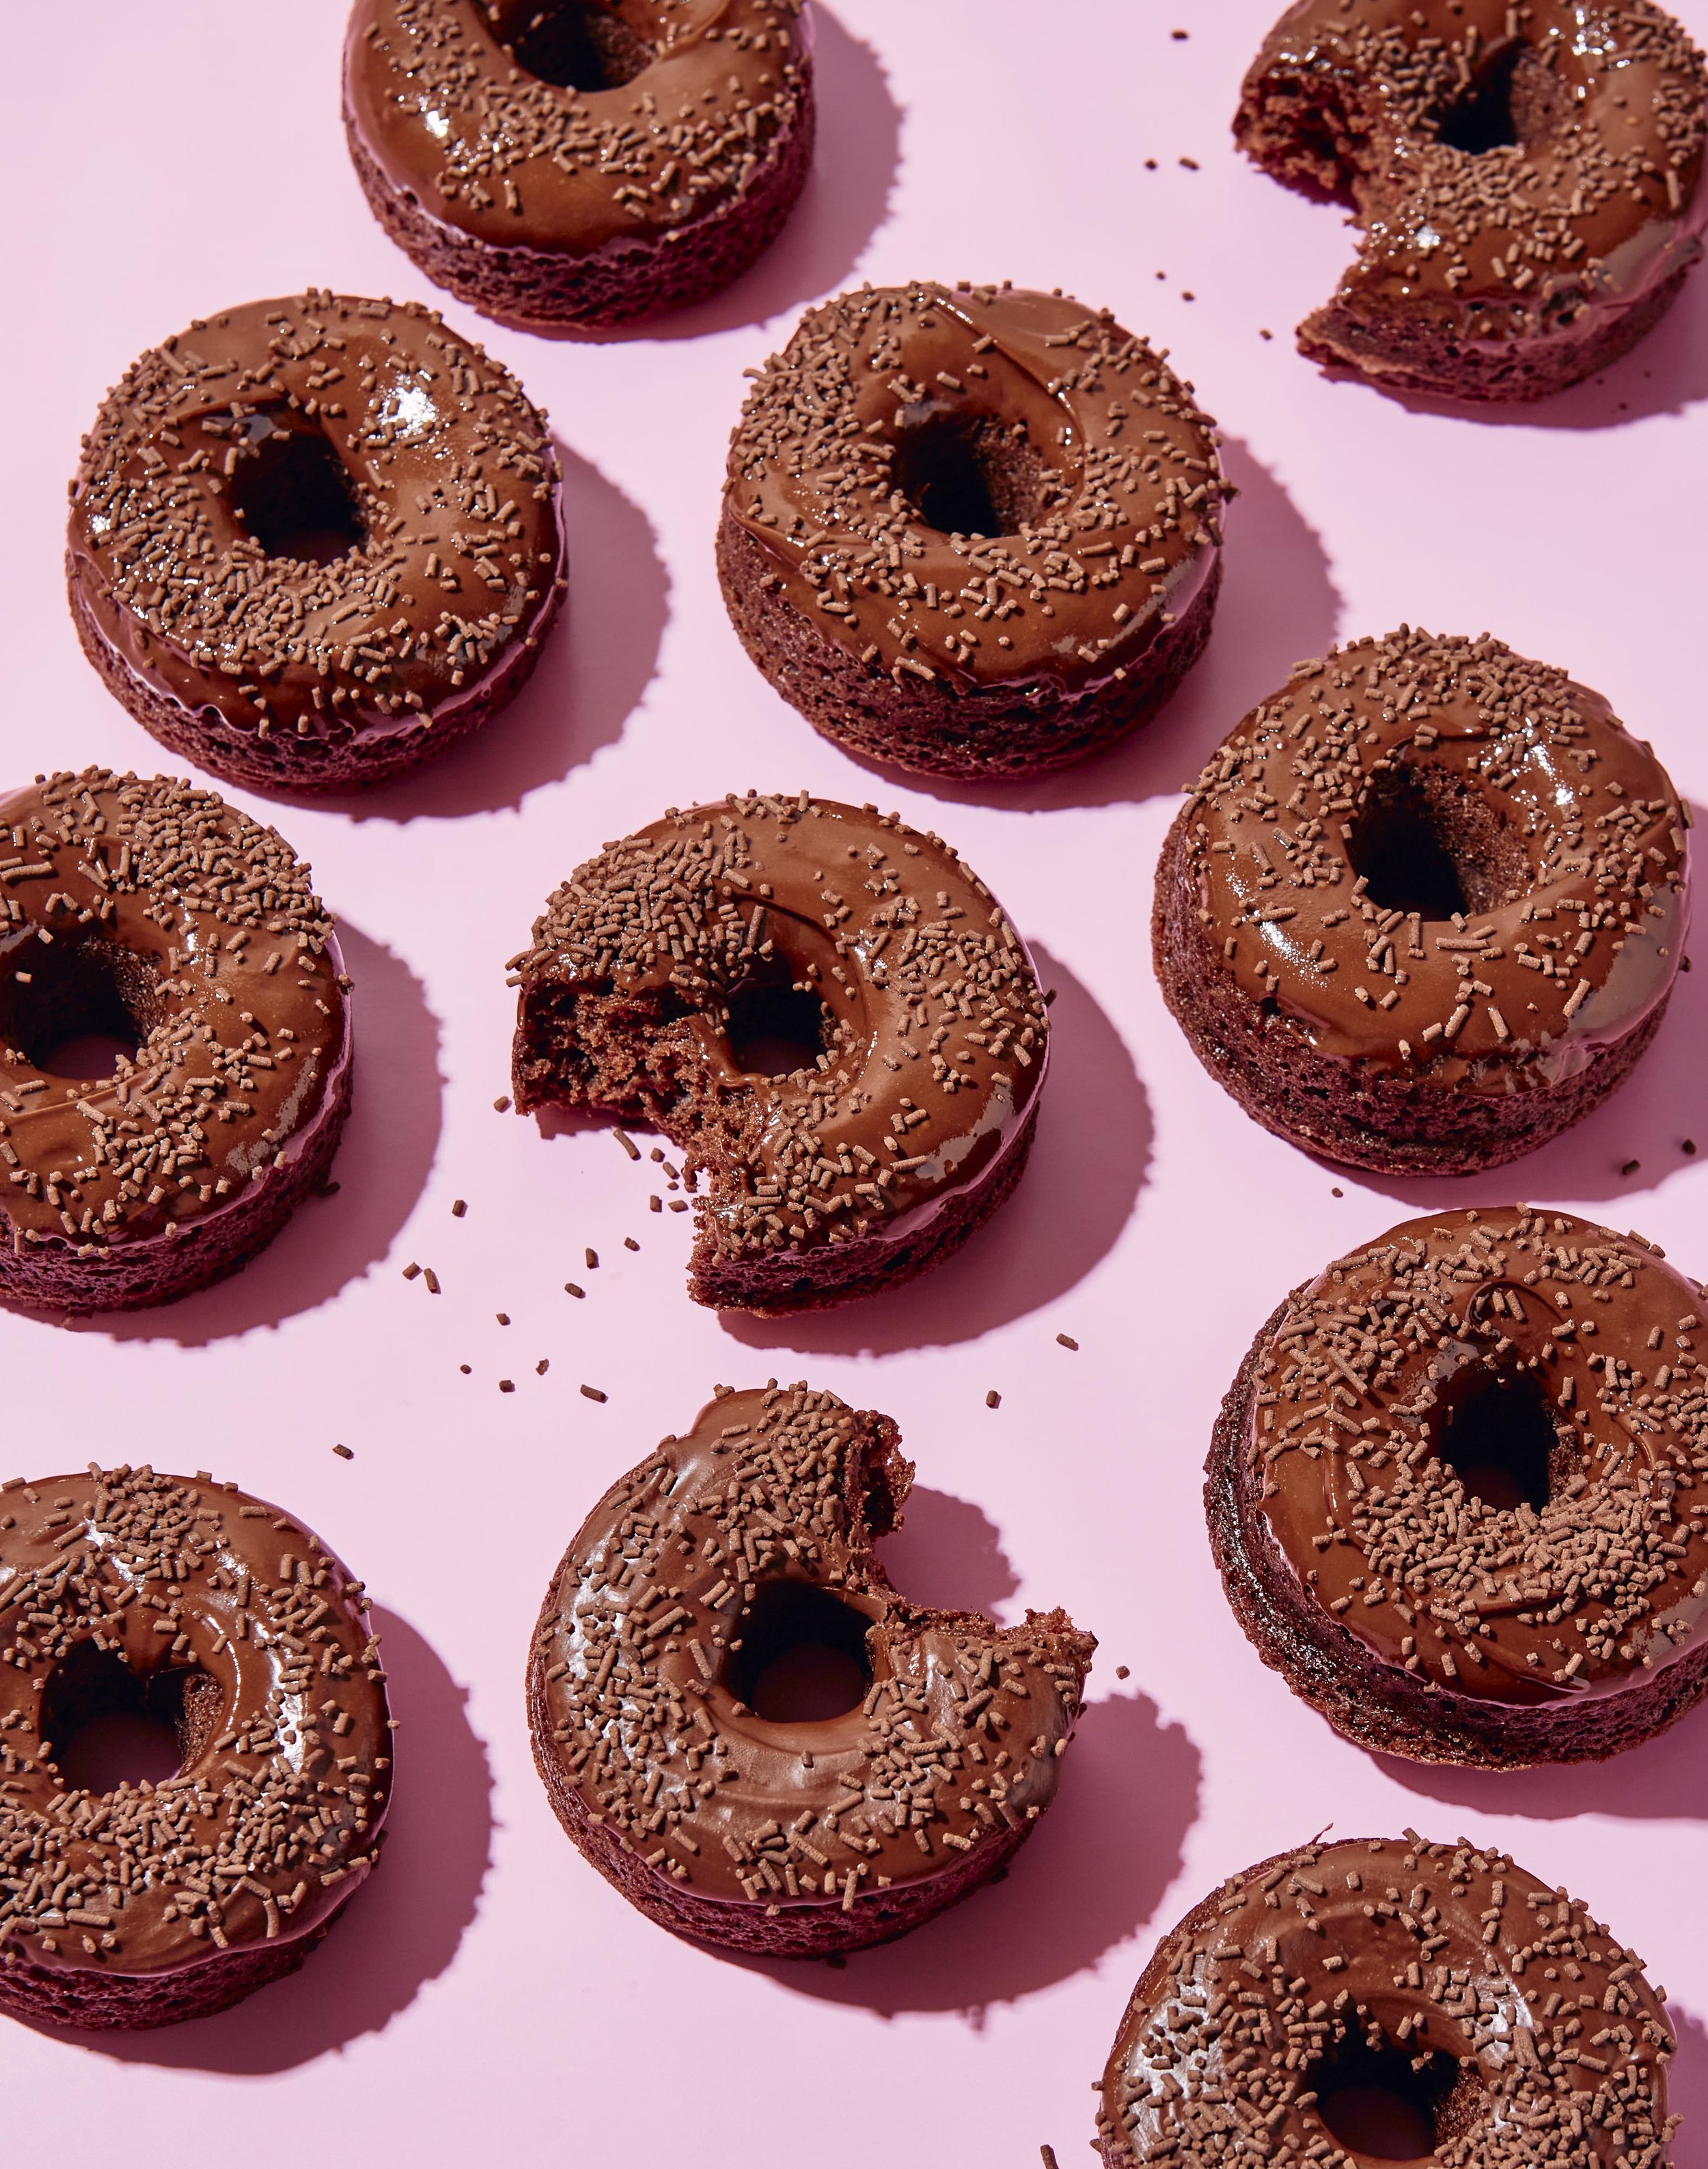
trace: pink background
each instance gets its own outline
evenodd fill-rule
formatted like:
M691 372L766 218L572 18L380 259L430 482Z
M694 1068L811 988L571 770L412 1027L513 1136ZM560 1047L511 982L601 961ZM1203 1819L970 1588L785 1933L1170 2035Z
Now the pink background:
M1708 415L1708 270L1653 338L1601 380L1528 413L1461 419L1323 380L1293 353L1289 328L1329 290L1349 244L1337 213L1287 195L1233 156L1226 122L1274 0L842 0L820 17L823 145L806 202L770 258L729 295L657 333L605 346L482 332L553 416L567 468L572 611L524 698L486 738L403 786L346 807L251 805L312 859L358 977L363 1054L341 1181L239 1280L160 1313L76 1329L0 1316L16 1435L6 1474L104 1455L211 1468L308 1516L376 1592L402 1728L392 1841L381 1873L303 1973L218 2019L127 2040L51 2038L3 2021L8 2151L107 2138L145 2166L237 2138L254 2169L335 2134L353 2161L665 2161L764 2169L815 2158L943 2164L1083 2161L1095 2073L1152 1941L1222 1873L1320 1830L1469 1834L1581 1890L1675 1992L1681 2169L1708 2166L1708 1710L1613 1766L1498 1778L1418 1772L1345 1745L1260 1666L1222 1601L1202 1532L1199 1472L1216 1408L1250 1335L1290 1283L1415 1210L1523 1195L1640 1228L1708 1275L1707 970L1687 980L1634 1083L1580 1130L1508 1172L1453 1186L1341 1177L1259 1132L1197 1069L1162 1005L1147 956L1151 870L1180 783L1295 658L1402 621L1502 637L1599 686L1703 802L1700 516ZM531 1768L520 1695L525 1638L551 1564L602 1488L727 1380L815 1381L899 1419L923 1488L891 1569L923 1601L1068 1607L1103 1645L1058 1805L1005 1883L901 1943L832 1969L731 1964L678 1943L627 1908L561 1836ZM720 1320L685 1299L686 1219L646 1211L649 1176L601 1132L550 1138L491 1105L505 1087L512 1003L502 971L551 885L602 841L674 802L750 785L881 800L949 834L1014 914L1058 990L1056 1063L1032 1169L1014 1200L952 1263L902 1292L794 1324ZM743 383L813 296L912 274L1062 286L1169 347L1227 429L1233 507L1224 600L1208 658L1148 733L1040 788L927 793L863 770L818 738L756 676L724 619L710 553L724 446ZM343 152L337 100L342 0L88 0L73 13L20 8L8 30L6 615L5 779L55 765L164 765L80 658L64 605L60 557L65 483L98 397L137 351L201 312L320 282L354 292L430 293L368 216ZM400 1277L411 1258L437 1267L444 1295ZM1708 0L1680 0L1706 40Z

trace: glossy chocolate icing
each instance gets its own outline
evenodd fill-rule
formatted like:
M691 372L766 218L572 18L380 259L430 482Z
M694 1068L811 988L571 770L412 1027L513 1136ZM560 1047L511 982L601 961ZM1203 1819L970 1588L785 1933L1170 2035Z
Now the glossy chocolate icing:
M870 1914L920 1885L950 1879L962 1886L980 1849L1004 1852L1051 1802L1094 1644L1056 1612L1003 1629L978 1614L926 1611L896 1592L871 1551L873 1539L897 1524L913 1476L889 1418L854 1410L827 1392L776 1387L718 1394L684 1439L668 1438L593 1509L561 1565L542 1608L529 1670L529 1703L537 1761L566 1827L584 1845L590 1823L674 1890L746 1911ZM759 1599L779 1586L826 1591L864 1621L870 1688L845 1714L809 1722L767 1719L742 1701L730 1678Z
M1494 1849L1432 1844L1407 1836L1311 1845L1232 1876L1163 1941L1129 2003L1104 2075L1098 2132L1108 2169L1168 2161L1195 2169L1229 2169L1256 2160L1296 2167L1365 2159L1335 2132L1335 2086L1370 2081L1370 2058L1386 2053L1401 2083L1420 2057L1419 2093L1438 2099L1431 2161L1452 2169L1596 2169L1610 2163L1665 2165L1667 2063L1675 2047L1659 1992L1643 1976L1641 1960L1562 1890L1547 1888Z
M919 282L905 288L864 288L808 312L784 351L759 372L731 445L725 514L763 549L773 580L814 626L878 672L965 689L1046 681L1059 690L1090 691L1122 676L1190 606L1218 563L1222 484L1213 425L1161 356L1103 313L1057 295ZM955 468L982 467L1003 533L959 535L932 525L909 490L932 500L932 474L945 450Z
M564 560L557 462L544 422L513 378L423 306L311 292L295 298L254 302L196 323L141 356L102 406L72 489L68 575L98 638L134 678L191 715L210 709L236 730L260 737L364 741L448 730L543 633L561 593ZM359 539L327 562L268 552L240 508L268 462L333 461L332 485Z
M395 189L406 192L428 217L497 249L585 257L654 240L706 217L733 200L774 141L801 122L809 88L802 0L588 0L587 14L613 19L612 38L638 72L610 87L581 90L540 77L517 63L513 46L543 8L540 0L356 0L345 52L345 108L354 135Z
M21 1966L111 1975L162 1974L195 1967L253 1946L299 1940L322 1927L374 1865L390 1791L390 1736L383 1679L359 1583L297 1522L230 1486L121 1466L104 1471L0 1486L0 1972ZM40 1733L45 1705L90 1650L114 1652L139 1681L184 1669L187 1761L177 1777L98 1795L68 1789Z
M1560 1084L1642 1025L1671 992L1689 919L1685 813L1650 748L1628 736L1600 695L1484 637L1474 641L1404 629L1297 667L1288 686L1248 716L1210 761L1188 802L1180 828L1205 945L1248 998L1319 1056L1455 1093L1505 1095ZM1383 840L1372 817L1397 805L1452 857L1467 909L1452 916L1376 906L1366 888L1385 894Z
M683 1145L710 1188L700 1207L700 1241L728 1259L817 1251L847 1243L902 1244L982 1184L1029 1129L1047 1066L1048 1027L1041 993L1024 946L987 889L946 845L886 815L801 794L794 798L750 797L669 813L587 862L550 900L529 951L513 962L521 989L513 1080L518 1108L577 1105L655 1122ZM826 1047L814 1066L773 1078L742 1070L729 1036L732 998L756 983L791 988L822 1003Z
M1239 1485L1271 1559L1290 1572L1306 1601L1376 1657L1455 1697L1567 1709L1654 1677L1708 1639L1708 1373L1699 1290L1641 1240L1544 1209L1518 1207L1441 1213L1410 1221L1332 1266L1290 1298L1256 1364L1239 1454ZM1540 1411L1551 1437L1535 1500L1484 1494L1453 1464L1455 1412L1493 1387L1498 1421L1510 1427L1518 1397Z
M351 1053L349 994L328 916L288 845L210 791L176 778L140 779L96 769L56 775L0 802L0 1162L6 1163L0 1202L14 1252L71 1249L83 1255L157 1244L243 1207L343 1111ZM82 1010L92 1001L127 1012L141 1042L105 1079L67 1078L30 1058L29 1043L88 1030Z

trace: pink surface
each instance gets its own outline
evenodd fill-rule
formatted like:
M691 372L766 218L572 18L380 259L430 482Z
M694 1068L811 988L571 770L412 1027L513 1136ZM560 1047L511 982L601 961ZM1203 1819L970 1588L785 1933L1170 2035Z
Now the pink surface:
M732 294L658 334L604 346L482 333L555 417L569 477L572 617L510 716L416 782L345 809L247 804L308 855L345 929L364 1043L341 1182L239 1280L160 1314L67 1331L0 1316L14 1424L7 1473L108 1454L212 1469L307 1516L376 1593L402 1728L393 1840L382 1872L303 1973L214 2022L96 2044L4 2028L8 2154L75 2140L146 2166L239 2141L251 2169L293 2161L324 2132L354 2161L672 2162L765 2169L816 2158L940 2164L1084 2161L1094 2074L1154 1939L1222 1873L1320 1830L1472 1834L1583 1893L1675 1991L1681 2169L1708 2166L1708 1711L1611 1767L1503 1778L1419 1773L1345 1745L1260 1666L1222 1602L1201 1527L1199 1471L1220 1394L1277 1295L1335 1253L1435 1202L1543 1198L1644 1231L1708 1274L1707 970L1689 978L1633 1084L1583 1128L1508 1172L1453 1186L1341 1177L1262 1133L1199 1071L1163 1009L1147 957L1151 870L1179 786L1245 709L1338 632L1486 627L1604 690L1699 803L1706 798L1699 502L1708 434L1708 271L1655 336L1604 378L1537 411L1482 422L1406 408L1301 362L1289 327L1328 291L1349 244L1337 213L1287 195L1233 156L1226 122L1274 0L1163 11L1157 0L843 0L820 18L824 141L807 200L774 255ZM923 1486L891 1569L925 1601L1068 1607L1103 1644L1059 1804L1005 1883L902 1943L832 1969L731 1964L680 1945L628 1910L561 1836L531 1767L521 1708L524 1642L551 1564L602 1488L728 1379L815 1381L898 1418ZM1056 1063L1032 1169L1013 1203L951 1264L902 1292L797 1324L721 1322L683 1294L686 1220L647 1212L649 1176L601 1132L550 1137L491 1106L505 1087L512 1002L503 973L548 889L585 853L662 807L751 783L891 803L950 836L1012 910L1058 989ZM913 274L1062 286L1169 346L1226 429L1235 480L1225 600L1207 659L1147 735L1040 789L928 794L869 774L817 739L746 663L722 612L710 553L724 445L743 380L818 294ZM62 764L162 765L78 654L61 584L64 485L98 397L137 350L201 312L316 282L367 293L429 291L365 213L338 125L341 0L90 0L72 16L23 8L9 34L7 617L6 778ZM444 1295L400 1276L411 1258L437 1267ZM1708 0L1681 0L1702 40Z

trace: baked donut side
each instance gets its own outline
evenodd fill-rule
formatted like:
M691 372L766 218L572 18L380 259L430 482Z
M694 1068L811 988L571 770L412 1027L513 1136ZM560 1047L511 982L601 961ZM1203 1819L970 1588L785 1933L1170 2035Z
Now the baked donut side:
M1708 1422L1699 1291L1640 1240L1538 1207L1440 1214L1405 1223L1293 1292L1258 1334L1223 1405L1206 1466L1205 1501L1213 1547L1232 1606L1258 1654L1338 1729L1363 1745L1419 1761L1503 1767L1608 1757L1660 1732L1708 1694L1708 1532L1695 1489L1708 1474Z
M1666 2168L1665 2150L1680 2119L1667 2113L1667 2067L1677 2044L1640 1958L1563 1889L1548 1888L1495 1849L1431 1843L1408 1831L1403 1837L1310 1844L1232 1876L1162 1941L1133 1992L1103 2075L1097 2143L1107 2169L1173 2161L1219 2169L1251 2160L1258 2130L1265 2158L1280 2162L1425 2157L1447 2169L1598 2169L1614 2158Z
M1058 295L918 282L906 288L862 289L808 312L785 349L758 373L732 440L716 551L721 582L734 627L759 670L817 729L861 757L923 774L966 776L1036 775L1087 757L1147 719L1172 692L1206 641L1220 584L1222 482L1214 425L1161 355L1102 313Z
M1659 1026L1679 970L1690 910L1686 814L1650 748L1628 735L1601 696L1493 640L1437 637L1406 627L1297 667L1288 685L1252 712L1211 758L1170 831L1159 862L1152 925L1155 968L1170 1007L1205 1068L1265 1127L1329 1159L1387 1174L1460 1174L1514 1159L1584 1116L1625 1079Z
M246 305L194 324L141 356L102 405L72 486L67 561L71 609L86 653L120 703L162 744L215 774L263 791L316 795L391 781L487 723L522 690L556 618L567 586L558 461L541 415L508 372L422 306L316 292Z
M606 849L555 893L512 974L519 992L512 1084L518 1111L567 1106L653 1125L684 1150L690 1183L701 1179L689 1287L698 1302L774 1313L835 1302L897 1283L955 1249L1009 1191L1029 1153L1048 1059L1047 1010L1024 945L987 887L945 844L885 815L801 795L750 797L673 813Z
M368 203L391 237L434 281L485 314L509 322L610 330L709 297L749 269L780 233L805 184L813 156L815 116L810 29L801 0L729 0L713 11L670 0L356 0L345 48L343 111L347 142Z
M684 1439L670 1438L610 1490L583 1525L548 1589L530 1655L527 1694L536 1762L560 1821L588 1859L643 1913L676 1932L727 1948L791 1957L821 1956L893 1938L967 1895L1004 1864L1052 1799L1094 1644L1058 1610L1003 1629L979 1615L917 1607L891 1587L873 1542L898 1525L913 1474L891 1421L806 1386L720 1390Z
M1604 366L1640 339L1668 309L1700 253L1708 203L1701 182L1708 66L1682 25L1649 0L1614 0L1597 8L1593 35L1572 0L1533 0L1516 11L1503 0L1301 0L1280 19L1246 77L1234 130L1239 145L1278 180L1350 205L1365 238L1334 298L1300 327L1299 349L1312 360L1354 370L1381 386L1472 401L1520 401L1544 397Z
M216 2012L301 1964L378 1862L391 1790L391 1733L384 1679L360 1583L300 1522L229 1485L126 1466L91 1467L85 1474L0 1484L0 2010L30 2021L98 2029L152 2028ZM182 1767L171 1778L93 1789L79 1772L78 1737L93 1721L118 1714L151 1718L177 1730Z
M287 844L211 792L176 778L141 779L94 768L49 776L0 806L0 1300L77 1314L169 1302L233 1271L273 1239L300 1202L326 1185L349 1102L353 1052L349 994L330 918ZM98 1075L77 1048L96 1042Z

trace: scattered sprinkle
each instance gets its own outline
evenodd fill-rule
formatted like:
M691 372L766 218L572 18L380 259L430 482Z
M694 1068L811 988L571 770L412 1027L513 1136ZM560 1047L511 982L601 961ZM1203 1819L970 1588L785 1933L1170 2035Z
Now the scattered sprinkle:
M586 1291L577 1284L572 1282L566 1282L564 1285L565 1292L572 1297L577 1298L584 1298Z
M497 1323L502 1326L508 1326L511 1322L508 1314L501 1311L495 1314Z
M603 1404L608 1400L608 1396L605 1392L595 1387L584 1383L579 1387L580 1394L588 1399Z
M515 1392L514 1382L507 1378L503 1378L498 1381L498 1389L501 1393L508 1394Z
M412 1281L421 1275L422 1269L417 1262L412 1261L402 1269L402 1276L407 1281Z
M549 1369L549 1358L540 1358L535 1367L536 1375L544 1376Z
M510 1098L507 1095L500 1095L492 1103L495 1111L502 1113L508 1111L511 1105Z
M588 1270L597 1269L599 1263L598 1254L594 1250L588 1248L584 1250L584 1258L586 1266Z
M423 1277L428 1292L435 1296L441 1292L441 1285L434 1270L430 1267L423 1268Z
M1344 1190L1338 1185L1332 1187L1331 1195L1337 1198L1343 1198L1344 1195Z
M628 1134L620 1128L615 1128L612 1133L631 1161L639 1161L641 1157L641 1150Z
M1179 162L1183 168L1195 172L1200 170L1199 162L1189 157L1182 155Z
M1079 1344L1076 1339L1065 1333L1059 1333L1055 1336L1058 1345L1074 1352L1078 1352Z
M640 1248L638 1242L631 1237L626 1236L623 1239L625 1247L631 1251L638 1251Z
M986 1406L992 1410L998 1408L1001 1404L1001 1395L997 1389L992 1388L986 1394Z
M462 1375L467 1376L471 1374L471 1366L465 1362L459 1365L459 1369Z
M354 1452L346 1445L339 1443L334 1445L332 1449L334 1454L346 1460L354 1459Z
M1115 1667L1117 1678L1124 1680L1130 1676L1130 1668L1123 1664Z
M465 1217L467 1210L466 1201L460 1199L456 1199L451 1207L452 1217L459 1218Z
M1640 1159L1634 1158L1621 1164L1620 1172L1622 1176L1627 1177L1637 1171L1641 1164Z

